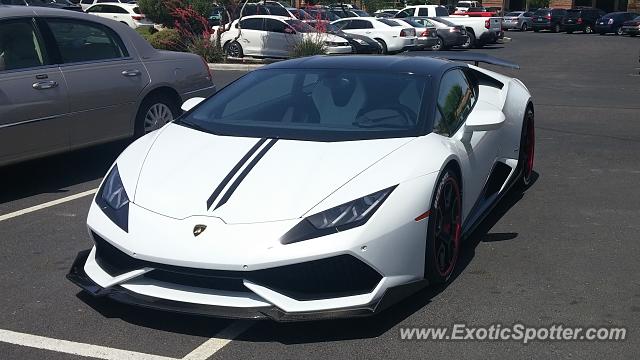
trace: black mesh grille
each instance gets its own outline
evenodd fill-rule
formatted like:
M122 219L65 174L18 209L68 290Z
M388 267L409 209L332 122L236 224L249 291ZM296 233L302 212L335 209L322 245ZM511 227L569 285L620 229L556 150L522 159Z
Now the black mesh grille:
M231 291L250 291L242 284L245 279L298 300L311 300L356 295L370 293L383 277L379 273L358 259L350 255L343 255L317 260L256 271L227 271L182 267L163 264L132 258L93 233L96 246L96 260L101 267L113 277L130 271L146 267L151 267L156 269L143 276L165 282L203 288Z

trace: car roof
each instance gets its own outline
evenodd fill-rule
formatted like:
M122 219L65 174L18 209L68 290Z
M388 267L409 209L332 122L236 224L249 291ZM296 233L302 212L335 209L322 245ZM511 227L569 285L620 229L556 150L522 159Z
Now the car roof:
M75 18L86 19L86 16L91 16L92 20L94 16L86 14L82 12L72 11L61 9L47 7L33 6L24 6L0 5L0 19L12 17L29 16L61 16Z
M121 3L117 2L113 1L115 2L107 2L99 3L95 3L92 5L90 6L93 7L99 5L108 5L117 6L128 9L132 9L139 6L135 3Z
M253 18L269 18L279 20L296 20L290 17L274 15L269 15L263 14L265 15L257 15L243 16L241 20L243 20ZM235 21L239 20L240 19L236 19Z
M357 70L380 71L395 73L411 73L427 75L431 75L437 77L449 68L462 64L451 61L438 58L415 56L410 57L406 56L388 56L366 55L352 55L350 56L315 56L288 60L274 63L263 67L263 69L334 69Z

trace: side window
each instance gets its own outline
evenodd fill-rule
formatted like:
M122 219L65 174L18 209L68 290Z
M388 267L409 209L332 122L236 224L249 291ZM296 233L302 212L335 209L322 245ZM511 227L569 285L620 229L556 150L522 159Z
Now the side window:
M412 8L407 8L409 9L405 9L397 13L394 17L397 18L401 18L410 17L414 15L414 9Z
M445 7L440 6L435 8L435 15L436 17L445 16L449 16L449 12L448 11Z
M342 29L366 29L373 28L373 26L370 21L364 20L351 20L350 24Z
M115 32L103 25L86 21L81 21L61 19L47 19L47 23L53 35L61 54L63 63L68 63L114 59L129 56L121 40Z
M93 4L94 0L81 0L81 4L83 4L88 5Z
M248 19L242 20L240 24L242 29L249 30L262 30L262 26L263 20L262 18L250 18L252 19Z
M15 20L0 22L0 72L10 70L23 69L41 66L47 63L46 55L31 21L28 18L23 20Z
M268 18L266 19L265 20L265 31L270 32L281 33L285 33L285 29L288 28L286 24L280 21L273 19Z
M335 22L333 25L342 30L349 29L349 27L351 20L340 20L342 21Z
M429 10L428 12L428 8L419 8L418 15L419 16L428 16Z
M95 5L86 10L87 13L101 13L106 11L103 11L104 5Z
M442 135L449 136L454 134L466 119L470 112L475 102L475 97L474 89L470 86L466 76L461 70L455 69L444 74L441 81L438 95L436 115L434 125L434 132Z

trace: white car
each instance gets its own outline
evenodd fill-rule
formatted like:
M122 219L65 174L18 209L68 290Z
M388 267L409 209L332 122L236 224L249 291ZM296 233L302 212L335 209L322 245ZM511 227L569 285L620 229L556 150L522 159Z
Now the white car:
M466 1L462 0L464 1L458 1L455 8L455 11L465 13L463 12L467 12L469 8L474 7L479 7L482 5L477 1Z
M82 8L83 12L91 6L96 4L113 3L120 3L124 4L131 3L135 3L135 1L127 0L80 0L80 4Z
M468 44L462 48L481 47L486 44L495 43L504 36L502 29L502 17L471 17L464 15L456 15L448 16L448 11L443 5L417 5L415 6L409 6L398 12L394 18L417 17L432 17L443 18L456 25L464 26L469 39Z
M223 49L228 56L239 58L246 56L254 56L280 58L289 58L292 46L303 39L313 39L324 42L327 54L347 54L354 51L347 40L335 35L318 33L316 29L297 19L279 16L265 15L243 16L238 29L238 19L233 22L230 30L223 33L220 40Z
M145 307L218 316L294 320L374 314L423 287L448 282L455 270L462 242L514 184L526 189L533 179L534 135L534 109L529 91L519 80L465 63L424 56L356 56L316 56L274 63L248 73L207 99L190 99L182 105L186 113L179 119L129 145L110 168L90 206L87 225L95 246L78 254L67 277L90 294ZM453 52L453 58L513 66L495 57Z
M382 48L382 53L397 52L412 49L416 46L416 32L414 28L407 24L402 24L391 19L370 17L352 17L337 20L331 23L341 30L347 33L366 36L379 42Z
M154 23L146 18L141 12L137 4L108 3L91 5L86 11L86 13L105 18L114 20L125 24L134 29L143 26L154 26Z

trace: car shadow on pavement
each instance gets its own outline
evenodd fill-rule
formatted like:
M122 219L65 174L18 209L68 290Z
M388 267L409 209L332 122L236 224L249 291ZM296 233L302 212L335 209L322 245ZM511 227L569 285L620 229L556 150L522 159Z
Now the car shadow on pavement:
M97 146L11 165L0 168L0 178L2 182L4 191L0 192L0 204L25 198L44 193L64 193L68 187L90 181L102 178L113 162L117 157L131 141L125 140Z
M446 286L431 286L423 289L374 316L359 318L325 320L309 322L280 323L268 320L258 322L248 331L238 336L237 340L252 342L276 342L284 344L298 344L357 339L373 338L381 336L429 304L431 300L446 289ZM107 318L119 318L129 323L159 330L195 336L210 337L221 337L217 332L221 325L228 324L230 320L191 315L171 313L150 309L145 309L117 303L105 298L96 298L80 291L76 297ZM517 239L518 233L489 233L490 229L522 198L524 194L538 179L539 175L533 172L532 181L528 188L523 190L514 189L510 190L468 238L462 249L461 256L454 272L450 284L463 273L474 257L476 248L480 242L493 242Z

